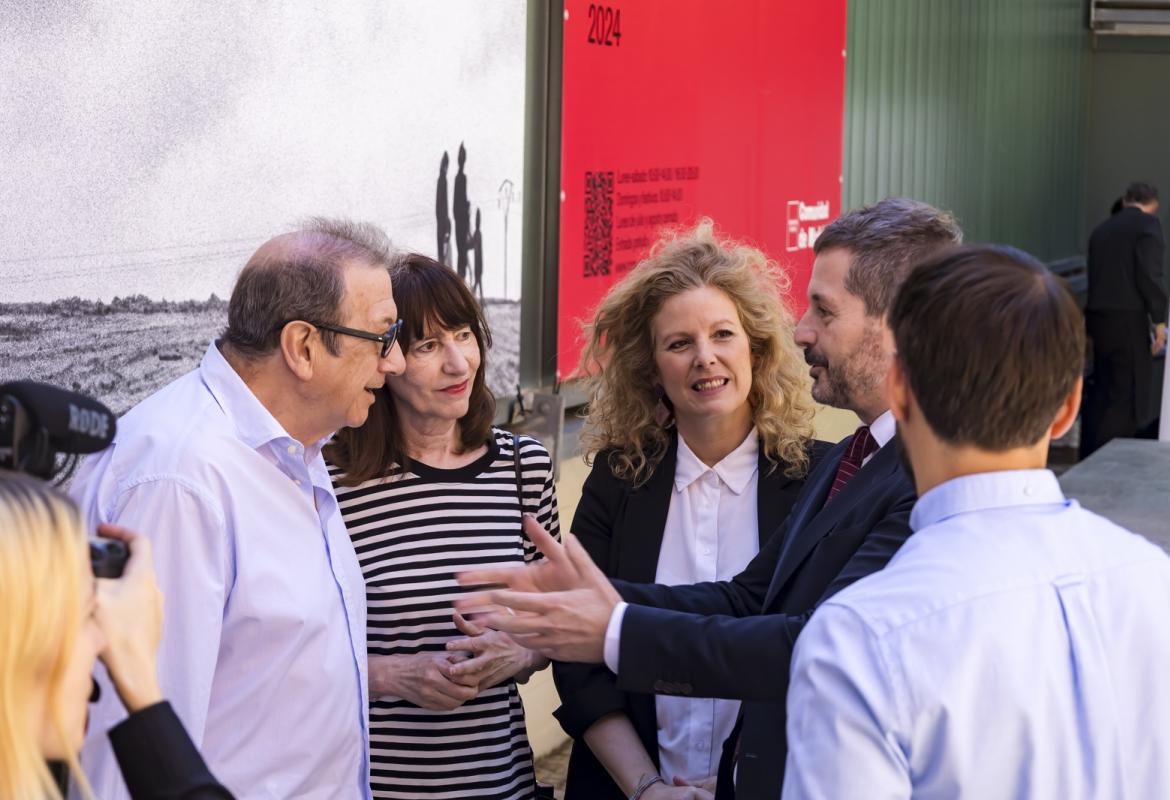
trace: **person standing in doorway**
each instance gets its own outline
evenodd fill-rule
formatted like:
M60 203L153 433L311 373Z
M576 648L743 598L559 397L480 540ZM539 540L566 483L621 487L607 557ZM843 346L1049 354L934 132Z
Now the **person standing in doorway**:
M1083 459L1115 437L1132 437L1154 417L1153 356L1165 347L1168 298L1163 276L1164 237L1158 217L1158 189L1146 183L1134 182L1126 189L1121 210L1099 225L1091 235L1088 252L1088 297L1085 314L1086 328L1093 348L1093 373L1086 389L1082 422L1080 454Z

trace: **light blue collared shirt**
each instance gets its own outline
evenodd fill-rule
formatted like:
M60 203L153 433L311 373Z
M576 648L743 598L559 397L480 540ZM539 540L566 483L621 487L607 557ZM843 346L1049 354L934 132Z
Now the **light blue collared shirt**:
M159 667L162 689L218 778L239 798L369 798L365 594L363 578L320 454L324 439L308 448L290 437L244 383L212 343L198 368L162 389L121 417L113 447L85 461L72 488L90 525L107 520L134 529L152 539L158 582L165 596L165 618ZM82 761L98 798L113 800L128 798L106 732L126 715L102 670L102 701L93 707Z
M914 507L910 522L915 532L886 567L840 592L817 610L797 641L788 698L788 757L783 797L834 800L912 798L1086 798L1147 800L1170 797L1170 623L1170 558L1156 546L1065 499L1052 472L1037 470L978 474L955 479L928 491Z

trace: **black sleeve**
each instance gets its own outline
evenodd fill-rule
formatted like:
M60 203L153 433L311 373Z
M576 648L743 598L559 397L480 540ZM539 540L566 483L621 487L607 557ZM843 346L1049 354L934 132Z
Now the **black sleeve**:
M1168 296L1163 280L1164 243L1160 229L1154 228L1139 236L1136 247L1135 282L1149 316L1155 324L1165 323L1167 319Z
M752 616L761 613L763 602L776 568L782 545L786 538L789 523L788 518L768 540L763 548L740 573L729 581L709 582L686 585L669 586L612 581L624 599L632 604L695 614L740 617Z
M616 678L605 665L553 662L553 677L562 704L553 714L569 736L579 740L585 731L603 716L626 708L625 694L616 687ZM582 496L575 513L571 529L598 566L609 575L611 569L610 551L613 530L626 494L624 487L610 472L608 465L608 452L601 452L595 458L593 467L583 486Z
M687 613L687 609L671 610L631 605L623 618L619 664L618 686L626 691L658 692L668 683L686 695L783 703L792 653L796 639L816 607L799 614L760 614L738 618ZM916 498L909 492L871 529L861 545L829 585L817 605L856 580L883 567L910 534L909 515ZM770 545L781 538L775 535Z
M628 583L623 581L612 581L620 594L629 603L694 614L742 617L754 616L762 612L764 600L776 570L782 548L787 538L790 525L789 511L801 504L807 481L802 481L799 489L791 499L780 500L787 505L781 523L769 537L760 551L738 575L728 581L710 582L673 586ZM816 441L810 445L810 475L825 456L835 448L832 444Z
M135 800L233 800L233 795L215 779L169 703L163 701L134 713L109 731L114 752L131 797Z
M611 569L610 550L614 526L626 497L626 490L622 483L611 474L608 464L608 451L603 451L596 456L590 473L583 484L581 497L570 528L597 565L609 575Z

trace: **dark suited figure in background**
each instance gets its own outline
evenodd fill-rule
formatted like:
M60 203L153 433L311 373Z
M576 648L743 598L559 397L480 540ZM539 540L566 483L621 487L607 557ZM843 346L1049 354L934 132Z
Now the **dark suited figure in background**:
M444 151L440 165L440 171L436 191L436 221L437 241L436 260L451 267L450 245L451 229L451 221L448 209L448 198L447 171L449 164L448 152Z
M1129 185L1123 198L1123 208L1101 224L1091 234L1088 251L1088 297L1085 314L1087 332L1093 346L1093 373L1086 387L1082 423L1080 457L1084 458L1115 437L1132 437L1154 417L1153 354L1165 347L1168 298L1163 278L1164 237L1157 215L1159 205L1157 188L1140 182ZM1151 344L1151 323L1154 327L1154 340Z
M460 577L466 584L501 583L512 591L491 590L455 603L473 609L489 602L515 609L515 613L487 613L484 624L510 633L533 634L532 647L558 661L606 664L617 676L617 688L627 691L743 700L740 718L725 744L716 787L716 798L776 798L780 793L786 754L785 705L791 656L797 636L820 603L859 579L883 568L910 534L909 514L917 495L900 461L883 383L895 351L885 317L900 284L911 268L942 248L961 242L961 233L951 215L910 199L888 199L844 215L824 229L814 245L816 256L808 289L809 307L793 335L811 367L814 400L856 413L865 424L827 453L809 475L788 516L744 570L732 580L675 586L609 582L573 536L563 548L527 520L528 533L549 557L549 568L474 571ZM716 780L695 782L708 789Z
M470 207L467 188L467 179L464 169L466 158L466 150L461 142L457 157L458 169L454 182L453 209L457 273L461 279L467 280L469 262L468 255L470 247Z

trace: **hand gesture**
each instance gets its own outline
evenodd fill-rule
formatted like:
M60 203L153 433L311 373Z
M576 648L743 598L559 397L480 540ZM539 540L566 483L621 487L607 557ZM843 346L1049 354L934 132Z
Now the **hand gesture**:
M468 637L447 642L446 647L448 651L468 653L471 657L450 666L449 673L456 680L474 681L480 691L496 685L513 676L520 683L525 682L533 671L544 667L549 662L538 654L519 644L506 633L481 626L464 618L459 612L454 612L455 626Z
M642 796L642 800L714 800L714 777L691 783L675 776L673 784L657 783L646 789ZM709 789L705 785L708 780L711 784Z
M130 552L122 577L115 579L95 579L96 619L106 638L106 645L99 656L106 666L118 694L128 711L132 713L160 701L162 696L157 677L157 652L161 640L163 616L163 596L156 583L150 541L122 527L102 523L97 531L100 536L125 542Z
M714 794L699 787L672 785L661 783L648 788L642 796L642 800L714 800Z
M457 579L461 585L472 587L485 584L504 585L516 592L541 592L564 591L583 588L585 584L578 569L572 564L567 553L569 536L564 544L560 543L531 516L525 514L522 522L525 535L546 558L524 566L506 567L474 570L458 574ZM470 595L468 599L483 599L477 595ZM464 601L461 606L468 607Z
M477 570L461 574L457 578L462 585L501 584L507 588L487 589L461 598L455 602L457 610L482 612L480 624L509 634L519 643L555 660L597 663L603 661L605 632L614 608L622 600L607 578L594 563L575 536L568 534L562 546L532 518L526 516L523 523L526 534L545 557L544 561L521 568Z
M372 700L388 696L400 697L423 709L447 711L454 710L479 694L476 681L451 675L450 670L455 663L465 659L466 655L436 651L410 655L380 656L371 655L368 659L369 689Z
M703 790L708 795L713 797L716 790L717 782L717 775L713 775L700 779L688 780L675 776L672 783L676 786L688 786L697 788Z

